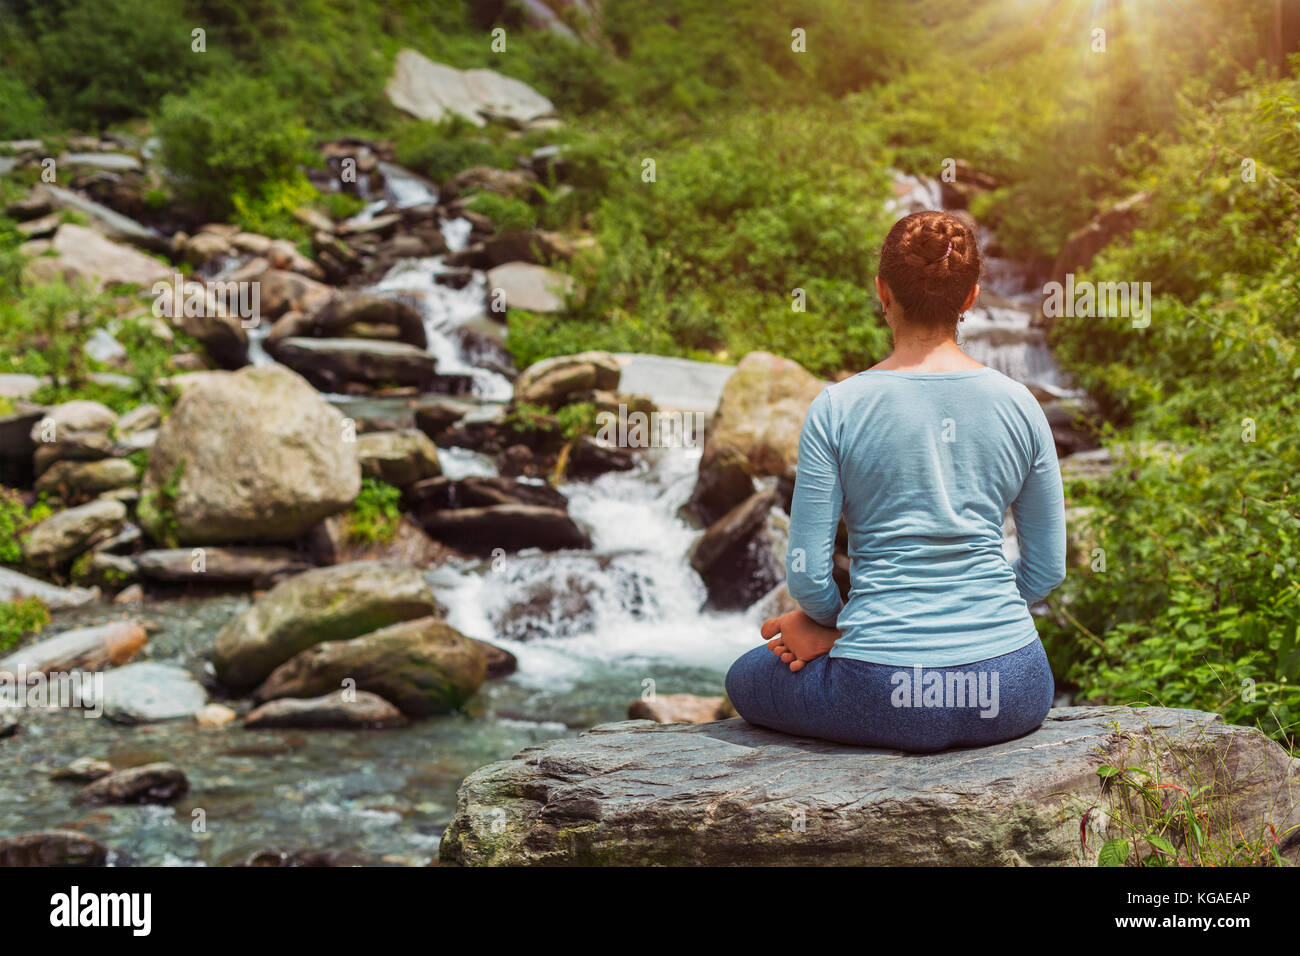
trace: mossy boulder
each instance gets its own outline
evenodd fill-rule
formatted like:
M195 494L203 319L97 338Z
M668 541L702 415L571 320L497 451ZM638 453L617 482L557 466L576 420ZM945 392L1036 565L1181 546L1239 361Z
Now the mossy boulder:
M400 622L441 614L443 610L421 572L415 568L380 561L363 561L316 569L295 576L275 586L246 611L225 625L215 638L213 661L219 679L235 690L251 689L292 657L317 644L330 641L345 641Z
M799 441L806 412L811 403L828 384L793 361L762 351L746 354L727 381L707 433L691 507L703 522L709 525L753 494L753 478L771 475L788 482L795 477Z
M60 511L36 525L24 535L21 543L25 559L34 568L55 569L65 565L78 555L121 529L127 517L126 507L122 502L110 499L98 499L83 505Z
M349 640L320 643L300 653L276 669L255 693L256 700L267 701L286 697L305 698L322 696L340 688L345 680L355 680L355 689L378 695L412 718L450 711L464 704L488 676L486 654L478 642L466 637L440 619L429 617L398 624Z
M827 384L794 361L764 352L751 352L742 359L724 387L717 410L710 424L701 463L701 471L736 454L746 463L750 474L756 476L793 477L803 421L808 408Z

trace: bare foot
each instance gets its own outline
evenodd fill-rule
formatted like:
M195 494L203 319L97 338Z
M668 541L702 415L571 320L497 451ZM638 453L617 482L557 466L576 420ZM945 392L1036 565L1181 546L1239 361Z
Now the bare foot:
M795 672L801 670L807 662L827 654L841 634L839 630L821 625L801 610L797 610L765 621L761 629L762 638L769 639L768 648Z

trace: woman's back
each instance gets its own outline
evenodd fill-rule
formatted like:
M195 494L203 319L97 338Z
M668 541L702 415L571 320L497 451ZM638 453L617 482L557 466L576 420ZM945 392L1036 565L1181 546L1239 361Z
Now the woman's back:
M992 657L1020 648L1037 637L1026 605L1044 597L1064 576L1065 531L1060 476L1050 428L1036 400L1025 387L991 369L980 367L946 372L868 370L825 390L810 407L800 448L787 568L790 592L815 619L833 620L842 633L830 655L900 665L944 666ZM830 573L827 527L832 531L842 509L849 540L851 591L842 610ZM1013 566L1002 551L1002 521L1007 506L1013 506L1022 553Z
M760 632L768 644L742 656L728 672L726 690L741 717L765 727L853 744L929 751L1015 739L1039 726L1051 707L1055 685L1028 609L1065 578L1064 502L1054 443L1045 415L1027 389L964 354L956 342L957 324L978 299L982 261L972 225L944 212L926 211L905 216L892 226L882 245L876 288L894 348L877 366L822 391L807 412L801 431L787 555L787 588L800 608L765 621ZM846 605L834 580L834 545L842 513L848 530L851 588ZM1015 517L1020 556L1009 564L1003 556L1001 526L1008 504Z

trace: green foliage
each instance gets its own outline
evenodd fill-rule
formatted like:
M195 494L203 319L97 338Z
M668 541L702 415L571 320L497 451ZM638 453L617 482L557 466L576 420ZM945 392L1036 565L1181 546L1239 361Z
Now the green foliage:
M50 516L54 512L42 499L37 502L29 509L24 505L22 497L15 490L0 487L0 563L17 566L23 564L24 556L19 542L21 535L26 529Z
M619 94L616 76L620 73L617 63L602 46L570 41L553 33L525 35L526 51L521 63L520 78L546 92L561 113L586 113L610 106Z
M0 68L0 139L5 140L26 138L39 135L45 131L48 123L47 112L48 108L44 101L19 78Z
M290 239L299 242L307 240L311 231L294 216L294 211L318 198L317 190L302 174L294 172L283 179L267 181L252 191L240 188L230 197L234 208L233 219L246 230L274 238Z
M49 610L39 598L32 597L8 602L0 602L0 653L7 651L15 646L26 635L40 632L50 621Z
M1214 766L1209 774L1181 756L1176 742L1168 739L1160 749L1182 763L1182 776L1190 782L1186 787L1140 766L1103 765L1096 771L1109 802L1102 811L1112 828L1124 834L1101 845L1096 865L1108 867L1131 865L1150 867L1195 866L1286 866L1280 850L1295 830L1280 833L1268 819L1258 832L1248 832L1221 805L1226 782L1213 779L1218 772L1231 773L1231 768ZM1093 807L1085 814L1085 818L1099 808Z
M544 406L533 403L520 401L512 403L507 410L505 422L508 428L519 433L550 433L556 431L558 423L552 410Z
M576 402L562 407L556 412L556 418L559 424L561 433L567 441L571 441L580 436L593 434L597 431L598 425L597 416L598 410L594 404L587 402Z
M318 201L325 209L328 215L335 220L343 220L348 219L360 213L366 206L365 201L356 196L342 192L322 193Z
M171 373L170 357L178 351L196 349L195 341L177 329L161 335L158 322L145 314L117 319L119 303L111 294L95 292L80 284L69 284L60 279L50 283L27 285L21 280L21 254L0 251L0 372L29 374L51 380L31 396L33 400L48 405L76 399L97 401L120 413L147 402L169 409L176 396L159 382ZM133 382L127 387L98 384L90 378L92 372L108 370L85 353L86 342L96 329L107 329L127 351L125 366L111 370L126 374Z
M142 404L157 404L164 414L172 407L176 398L175 391L160 384L162 380L174 373L171 357L181 351L192 351L200 347L197 342L180 330L170 330L170 339L161 334L160 321L150 316L139 316L121 320L113 330L114 336L127 352L126 372L135 384L118 400L108 404L116 411L123 412Z
M509 407L506 417L506 426L517 435L555 439L559 442L570 442L582 435L594 434L598 430L597 407L589 402L575 402L553 410L545 406L527 402L515 402Z
M509 346L521 366L551 354L588 348L658 352L706 359L737 358L757 348L781 352L821 374L872 363L887 352L888 337L881 324L870 283L876 251L888 223L880 205L888 189L883 169L864 166L863 156L884 149L873 127L843 124L833 111L808 110L784 117L751 111L717 123L709 136L680 139L675 129L643 116L629 117L626 126L572 139L564 159L573 168L566 181L598 198L591 210L603 256L591 275L581 276L586 296L563 319L510 312ZM654 181L645 182L643 157L655 160Z
M402 517L401 506L401 490L393 485L366 476L362 481L361 489L345 519L346 537L353 542L367 544L386 544L393 542Z
M202 72L208 65L203 54L191 52L191 31L198 24L186 11L184 0L68 0L33 6L25 18L1 11L6 27L0 49L18 73L62 122L85 129L99 129L116 121L146 113L165 94L184 86L196 72ZM0 110L0 126L10 121L7 111Z
M849 0L742 0L722 4L708 0L666 0L652 5L633 0L611 0L602 6L603 27L620 59L605 71L616 92L610 103L621 109L640 105L698 120L739 106L804 103L830 99L884 80L898 69L922 34L914 17L887 4L867 4ZM798 53L793 49L795 27L805 31L807 52Z
M493 193L479 192L473 198L468 207L471 211L485 216L491 220L498 230L514 230L519 231L531 229L537 225L537 214L533 207L523 200L498 195Z
M91 366L83 348L91 332L102 325L108 313L109 303L105 297L80 284L71 285L61 280L25 288L16 283L16 275L11 273L8 281L1 282L0 311L0 370L49 377L54 395L66 394L86 385Z
M241 75L214 77L185 94L169 96L163 102L157 125L162 160L173 177L178 195L213 217L223 217L234 210L258 223L276 222L290 204L315 197L305 189L298 167L309 160L309 134L300 123L292 103L280 99L267 83Z
M153 535L159 544L167 548L174 548L178 546L179 527L176 512L176 504L179 494L180 483L187 463L186 459L182 458L156 492L148 492L143 495L138 506L140 511L151 513L156 520Z
M1098 258L1088 277L1100 281L1149 281L1158 293L1148 328L1134 329L1129 318L1063 320L1054 335L1058 354L1115 420L1128 424L1126 439L1132 448L1109 479L1071 492L1076 503L1090 506L1089 530L1105 553L1105 568L1072 573L1054 599L1055 616L1043 631L1055 668L1088 699L1119 703L1141 701L1218 711L1230 722L1253 724L1294 748L1300 716L1300 455L1293 426L1300 408L1299 299L1300 245L1295 226L1300 200L1295 103L1300 84L1294 80L1260 88L1187 125L1187 138L1148 171L1154 196L1142 230ZM1257 182L1241 182L1238 152L1259 156Z
M268 0L190 0L196 21L208 29L209 56L230 57L224 68L232 74L255 75L270 91L270 95L319 130L333 132L387 123L394 111L382 94L394 51L407 44L426 49L442 15L439 7L456 8L459 4L431 4L418 0Z
M1057 6L1049 14L1029 19L1019 4L988 2L957 17L943 0L929 0L916 11L920 18L938 24L928 40L934 51L921 48L901 75L850 101L856 120L882 123L904 169L938 177L945 158L962 158L1000 178L1005 185L980 220L997 228L1000 241L1014 254L1056 253L1068 234L1115 198L1146 184L1143 173L1177 137L1171 135L1179 119L1243 88L1264 49L1269 5L1210 0L1177 17L1150 16L1143 4L1118 5L1107 14L1106 52L1093 52L1090 46L1094 14L1087 5ZM1186 183L1167 179L1170 191Z
M397 162L439 184L457 173L474 166L486 166L505 169L515 167L516 150L494 143L473 132L474 128L465 120L454 118L439 124L413 122L404 124L397 131L394 146Z

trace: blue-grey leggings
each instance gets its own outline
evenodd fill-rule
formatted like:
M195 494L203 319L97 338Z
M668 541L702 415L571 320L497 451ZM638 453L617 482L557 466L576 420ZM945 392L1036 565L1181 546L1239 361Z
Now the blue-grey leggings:
M800 672L793 672L763 644L746 653L733 664L726 677L726 691L738 714L749 722L786 733L849 744L928 753L953 747L987 745L1016 738L1035 730L1046 717L1054 698L1054 682L1042 644L1036 639L1024 647L998 657L959 666L917 668L873 663L826 655L807 663Z

